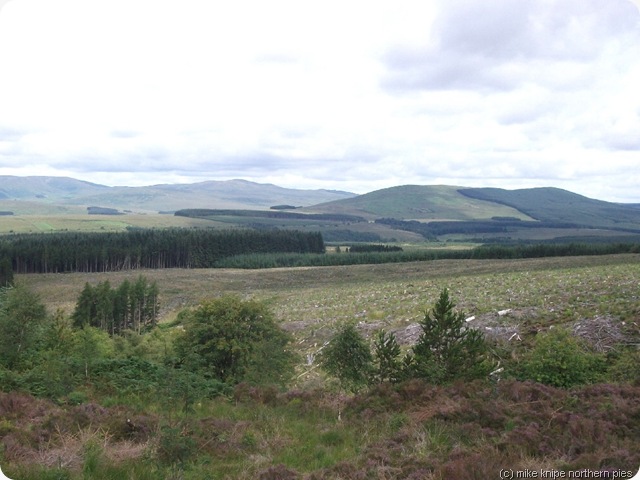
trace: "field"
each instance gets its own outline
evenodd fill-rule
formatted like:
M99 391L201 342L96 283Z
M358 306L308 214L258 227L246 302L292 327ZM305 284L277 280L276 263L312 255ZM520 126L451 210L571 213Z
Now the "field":
M615 319L614 329L640 324L640 254L591 257L567 257L517 260L443 260L395 264L255 270L213 269L176 269L94 274L69 274L17 276L39 294L51 311L61 308L69 315L85 282L95 284L107 278L113 286L142 274L158 282L163 322L173 321L182 308L196 305L200 300L230 294L267 302L281 321L284 328L294 333L301 353L311 353L332 334L338 322L357 319L365 335L381 328L394 332L407 343L415 339L415 323L434 302L442 288L448 288L459 309L483 322L483 328L489 327L509 334L547 328L552 325L597 322L603 319ZM503 317L497 317L497 311L512 310Z
M497 341L497 356L518 352L542 333L561 325L605 354L622 344L640 346L640 254L510 260L443 260L397 264L255 270L210 269L194 270L170 269L88 274L18 275L16 279L37 293L50 312L61 309L69 316L83 285L108 280L114 286L142 275L159 283L162 330L170 330L180 311L205 299L231 294L266 302L284 328L293 334L300 361L294 382L285 390L239 384L231 396L198 401L190 411L183 411L170 392L160 391L152 395L115 392L109 396L92 396L90 388L58 403L14 392L0 394L0 455L3 471L15 480L48 479L307 479L379 479L406 478L430 480L496 478L501 469L566 472L579 470L636 472L640 462L640 385L628 382L599 384L563 389L528 381L514 381L506 370L504 380L435 386L414 380L396 386L383 384L354 395L345 394L310 361L344 320L356 320L358 330L368 339L380 328L395 332L404 350L417 340L417 324L445 286L469 323Z
M124 231L128 228L176 228L207 227L216 226L213 222L203 220L178 217L171 215L152 214L102 215L92 215L77 213L76 214L20 215L0 217L0 234L19 233L44 233L66 231L86 232L119 231Z

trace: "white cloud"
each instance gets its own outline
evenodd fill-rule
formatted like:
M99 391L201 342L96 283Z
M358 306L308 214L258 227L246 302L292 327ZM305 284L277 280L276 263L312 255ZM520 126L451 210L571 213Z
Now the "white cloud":
M405 183L511 187L552 185L610 200L640 201L638 165L640 13L628 0L476 0L383 2L369 1L308 3L290 0L229 2L121 0L86 2L79 0L18 0L8 3L0 13L0 64L4 73L0 78L0 173L58 173L107 184L143 184L239 177L299 188L335 188L360 192Z

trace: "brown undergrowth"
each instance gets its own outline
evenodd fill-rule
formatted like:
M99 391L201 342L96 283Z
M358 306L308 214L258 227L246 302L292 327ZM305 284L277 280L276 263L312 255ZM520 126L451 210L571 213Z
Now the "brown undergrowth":
M243 385L236 390L236 397L217 407L177 419L137 414L121 406L106 408L94 403L65 407L17 393L0 393L0 441L3 464L64 469L71 478L79 478L87 459L87 445L97 446L103 458L113 465L147 461L158 475L180 468L182 478L199 478L206 473L219 475L214 478L365 479L411 478L418 479L458 479L495 478L499 469L594 470L637 470L640 463L640 386L601 384L565 390L534 383L514 381L458 383L439 387L414 380L398 385L383 384L351 399L325 390L281 392Z

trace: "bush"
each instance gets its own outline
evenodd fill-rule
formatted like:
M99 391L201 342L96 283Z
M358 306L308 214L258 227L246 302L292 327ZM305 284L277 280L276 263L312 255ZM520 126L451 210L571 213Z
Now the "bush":
M533 348L525 354L516 366L516 377L521 380L531 380L556 387L567 388L597 382L602 376L606 367L605 359L602 355L590 352L584 343L564 329L560 328L555 328L546 333L536 337Z
M279 328L271 313L264 304L253 301L244 301L236 297L224 297L216 300L204 302L196 309L183 315L185 332L175 342L176 353L180 364L209 377L231 385L244 381L265 384L275 383L284 385L292 376L296 356L288 349L291 338L289 334Z
M402 379L402 364L400 359L401 349L393 333L387 333L384 329L377 332L374 342L374 365L373 380L379 383L386 381L396 383Z

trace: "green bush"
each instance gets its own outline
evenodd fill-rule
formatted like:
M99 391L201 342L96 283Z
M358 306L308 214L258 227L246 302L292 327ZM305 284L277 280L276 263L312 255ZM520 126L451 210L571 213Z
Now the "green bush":
M606 368L605 356L590 352L585 344L564 328L552 328L548 333L537 335L532 349L525 353L516 366L516 377L521 380L530 380L557 387L565 388L597 382L602 376Z
M174 345L179 364L203 375L231 385L246 381L263 384L286 384L293 374L296 357L289 347L291 336L279 327L266 305L253 301L244 301L236 297L230 296L204 302L195 310L184 313L181 317L184 321L184 334L177 338Z
M376 383L381 383L386 381L394 383L398 382L403 378L402 363L400 359L401 349L393 333L387 333L384 329L377 332L374 342L373 349L374 364L373 379Z

